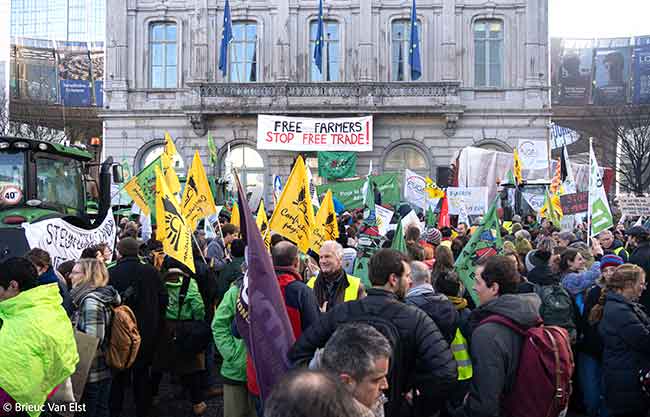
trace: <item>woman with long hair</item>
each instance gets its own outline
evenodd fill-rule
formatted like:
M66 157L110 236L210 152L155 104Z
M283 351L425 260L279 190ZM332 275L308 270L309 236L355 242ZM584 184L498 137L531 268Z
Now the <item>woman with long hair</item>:
M603 379L605 387L605 401L611 417L638 416L645 416L650 406L648 395L643 393L640 377L650 372L650 320L642 306L638 304L639 297L646 287L645 271L637 265L625 264L618 267L606 284L607 291L601 296L598 304L590 311L589 322L600 322L598 326L603 343Z
M449 272L453 271L454 267L454 258L452 250L448 246L441 245L436 248L435 257L435 262L433 268L432 276L444 272Z
M568 248L561 254L559 266L561 278L561 282L564 288L574 297L590 288L600 276L600 262L597 261L592 264L590 270L585 268L586 262L584 258L580 253L578 249L572 248ZM594 240L596 242L592 247L592 253L596 256L603 256L603 251L599 244Z
M85 410L76 414L76 416L106 417L110 415L109 405L112 376L111 370L105 359L105 354L108 348L108 339L112 317L112 307L120 304L121 300L117 291L108 284L109 275L104 262L96 259L80 259L75 264L69 276L72 284L71 295L74 309L73 322L77 330L99 338L99 344L91 365L83 396L80 402L86 405Z

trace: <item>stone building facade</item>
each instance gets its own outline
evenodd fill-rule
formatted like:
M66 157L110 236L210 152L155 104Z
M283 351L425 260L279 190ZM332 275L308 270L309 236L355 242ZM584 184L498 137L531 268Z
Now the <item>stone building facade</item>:
M105 154L130 162L136 170L159 153L165 130L171 134L187 165L196 149L206 163L208 159L207 135L211 133L219 150L219 160L223 162L229 144L235 166L245 164L247 186L262 184L267 202L271 196L273 176L287 177L296 152L255 150L257 114L331 116L374 115L374 151L359 154L357 173L363 176L371 162L378 173L408 169L445 181L451 160L462 147L473 145L510 151L519 139L547 140L550 117L548 47L548 0L416 0L423 76L411 82L408 64L411 0L324 0L326 42L323 75L315 71L312 56L319 0L230 0L234 39L229 48L229 66L224 77L218 66L225 0L107 0L105 103L103 111ZM223 172L223 163L207 170L220 176Z

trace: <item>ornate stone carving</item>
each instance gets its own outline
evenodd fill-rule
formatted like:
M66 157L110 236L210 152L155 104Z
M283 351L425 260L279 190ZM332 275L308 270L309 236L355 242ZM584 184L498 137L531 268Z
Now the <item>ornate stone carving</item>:
M457 113L447 113L446 115L445 113L445 118L446 124L444 129L444 133L447 137L451 137L455 135L457 123L459 119L459 114Z
M197 136L202 137L206 135L207 133L206 116L200 113L189 114L190 122L194 132Z

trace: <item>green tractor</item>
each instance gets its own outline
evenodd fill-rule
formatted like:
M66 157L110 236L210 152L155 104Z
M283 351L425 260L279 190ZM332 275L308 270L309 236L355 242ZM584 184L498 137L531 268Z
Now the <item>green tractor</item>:
M40 247L50 252L55 265L70 259L75 259L85 247L104 241L109 241L115 237L115 221L109 214L111 210L110 181L121 182L121 169L110 157L101 164L93 162L93 154L81 148L42 141L0 136L0 261L10 257L21 256L32 247ZM90 176L93 169L97 174L98 181Z

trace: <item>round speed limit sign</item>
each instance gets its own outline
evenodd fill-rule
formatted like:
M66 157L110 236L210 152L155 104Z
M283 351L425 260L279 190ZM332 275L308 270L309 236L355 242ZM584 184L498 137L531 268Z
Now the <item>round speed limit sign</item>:
M8 205L12 205L16 204L20 202L23 196L22 190L18 187L14 185L8 185L2 189L0 197L4 203Z

